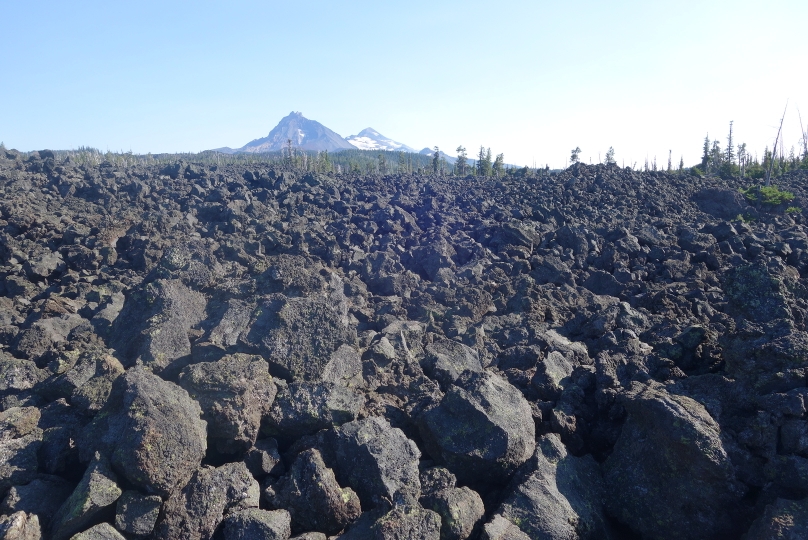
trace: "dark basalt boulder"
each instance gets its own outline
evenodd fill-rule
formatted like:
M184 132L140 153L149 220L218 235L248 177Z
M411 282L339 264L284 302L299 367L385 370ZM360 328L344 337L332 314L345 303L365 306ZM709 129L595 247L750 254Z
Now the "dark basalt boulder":
M485 512L483 501L479 494L467 487L448 487L421 499L423 507L434 511L441 516L441 540L465 540L473 534L480 524Z
M101 523L71 537L71 540L125 540L125 537L112 526L108 523Z
M370 538L381 540L395 540L405 538L415 540L439 540L441 532L441 518L436 512L422 508L416 503L398 504L386 512L380 509L363 513L361 518L339 538L346 540L359 540Z
M276 394L276 387L269 373L267 363L261 357L242 354L237 354L230 356L226 356L215 362L203 362L186 367L180 374L178 382L200 405L208 428L208 438L216 447L219 452L228 454L246 450L253 446L257 438L263 417L269 412Z
M495 519L488 524L488 529L498 529L503 520L496 521L497 516L515 525L530 538L544 538L551 539L562 538L601 539L617 538L612 531L604 510L605 495L603 483L598 465L589 455L581 458L570 455L556 433L540 437L535 456L525 464L506 490L507 494L495 514Z
M340 487L332 470L326 467L319 452L315 449L309 449L299 454L290 468L289 473L272 486L274 494L270 502L274 508L287 509L291 514L292 532L311 531L318 531L331 535L337 534L361 514L359 498L350 487Z
M286 386L281 386L275 401L268 412L264 428L265 433L283 442L291 442L305 435L310 435L322 429L339 426L348 422L355 420L365 400L353 389L331 383L296 382Z
M320 296L301 298L288 298L279 294L269 296L259 301L252 315L248 331L241 335L242 343L249 349L265 357L270 363L270 370L274 375L287 380L299 379L306 381L320 380L332 356L343 345L350 345L356 342L356 331L348 324L346 303L340 291L328 297Z
M506 483L513 472L532 455L535 448L535 428L529 404L518 390L499 376L486 372L465 374L447 393L438 406L423 413L418 419L419 430L429 455L443 464L464 482L477 482Z
M125 361L125 367L133 366L138 360L157 373L170 368L166 376L175 375L190 362L191 347L188 335L189 330L201 322L205 317L206 300L201 294L188 288L181 281L159 279L138 290L132 291L127 297L125 303L113 326L111 344Z
M182 538L190 540L207 540L212 538L217 528L227 514L243 509L258 508L260 493L258 482L252 477L243 463L230 463L217 468L205 466L199 469L181 491L174 492L164 503L161 519L155 529L155 536L162 538Z
M250 540L254 539L271 540L288 540L291 534L290 515L286 510L280 510L268 511L255 508L250 508L232 514L225 519L222 526L224 540Z
M40 411L35 407L13 407L0 413L0 496L5 496L9 488L16 485L23 485L35 479L38 471L38 453L42 445L43 431L37 426L40 419Z
M798 501L782 499L778 499L771 504L767 505L763 513L752 525L744 537L745 540L796 540L804 538L808 535L808 500L803 499Z
M372 417L347 423L331 432L324 438L325 446L320 448L327 462L333 461L333 466L339 485L352 488L358 495L364 506L370 508L384 503L404 494L417 499L420 493L420 485L418 463L421 454L415 443L406 437L400 429L392 427L385 418Z
M143 536L151 534L157 521L162 504L162 499L156 495L144 495L132 490L123 492L116 505L115 526L121 532L137 536Z
M716 538L742 534L744 519L741 500L747 490L735 479L735 470L728 454L720 427L699 402L685 396L670 394L654 384L647 386L637 385L622 402L628 416L612 453L603 465L606 494L606 506L610 514L639 533L652 538Z
M9 515L22 511L29 515L38 517L39 523L43 530L50 530L51 520L58 510L73 491L74 485L57 476L41 475L25 485L18 485L11 488L0 506L0 513Z
M186 484L200 464L207 448L206 422L201 417L202 412L198 403L192 399L184 389L153 374L140 366L129 370L115 381L108 402L86 429L78 444L85 459L97 450L109 458L113 468L134 485L146 492L166 496Z
M439 337L427 346L422 363L425 373L445 386L453 384L464 372L479 372L483 370L477 351L459 342Z
M52 539L57 540L68 539L85 528L107 511L112 509L122 492L117 483L117 478L104 458L97 454L94 460L87 469L82 479L65 502L61 506L52 519Z

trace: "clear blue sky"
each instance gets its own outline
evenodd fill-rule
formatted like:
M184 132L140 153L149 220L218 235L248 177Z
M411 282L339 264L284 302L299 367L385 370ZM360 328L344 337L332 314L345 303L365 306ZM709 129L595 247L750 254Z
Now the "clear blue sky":
M705 133L725 144L729 121L734 119L736 142L745 142L756 152L773 143L786 99L791 100L784 129L786 149L799 143L798 106L808 124L808 2L801 0L568 1L308 2L44 1L34 3L0 2L0 142L21 150L74 148L82 145L141 153L203 150L223 146L237 147L266 134L284 116L294 109L347 137L367 127L416 148L438 145L452 155L460 143L472 153L482 144L504 154L508 163L564 166L572 148L580 146L584 161L597 161L613 145L618 163L641 164L647 156L665 165L669 150L689 164L698 161Z

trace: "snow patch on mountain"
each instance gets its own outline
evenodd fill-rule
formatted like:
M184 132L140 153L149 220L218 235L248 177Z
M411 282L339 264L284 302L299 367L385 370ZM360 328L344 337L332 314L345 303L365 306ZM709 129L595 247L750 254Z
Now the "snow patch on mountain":
M355 147L362 150L382 150L393 151L416 152L415 150L407 145L388 138L382 135L372 128L366 128L357 134L345 138L346 141Z

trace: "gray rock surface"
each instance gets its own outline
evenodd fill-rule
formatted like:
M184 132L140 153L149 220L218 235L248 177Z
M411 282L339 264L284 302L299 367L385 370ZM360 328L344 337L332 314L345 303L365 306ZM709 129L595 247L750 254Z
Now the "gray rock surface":
M162 499L156 495L144 495L136 491L124 491L116 504L115 526L118 530L124 533L139 536L143 536L151 534L157 521L162 504Z
M473 482L482 481L505 483L513 472L532 455L535 448L535 431L530 406L519 391L499 376L485 372L470 374L458 380L458 385L451 388L438 406L425 412L419 419L419 426L427 451L461 479Z
M232 453L249 449L256 441L263 417L269 412L276 393L276 388L269 373L267 363L259 356L237 354L230 356L226 356L215 362L203 362L186 367L179 375L179 385L202 406L203 417L207 422L209 440L215 444L219 452Z
M628 417L612 454L603 465L606 490L606 504L610 513L642 534L651 535L655 538L700 538L736 534L739 523L740 500L744 493L743 487L738 483L718 425L701 404L690 398L669 393L653 385L645 387L638 385L630 399L624 402ZM667 501L661 505L655 501Z
M161 518L155 529L155 536L162 538L182 538L190 540L206 540L211 538L219 525L227 514L243 509L258 508L260 493L257 481L251 476L243 463L230 463L217 468L209 467L200 468L181 491L174 493L165 501Z
M420 493L418 462L421 454L414 442L407 438L400 429L391 427L388 421L382 418L372 417L347 423L334 431L331 437L327 438L330 448L324 449L325 453L334 455L334 467L339 485L352 488L358 495L364 506L371 507L386 501L392 501L398 494L406 494L417 499Z
M534 458L527 463L506 489L507 494L495 514L515 525L530 538L541 539L571 538L590 539L605 539L614 538L604 511L604 487L598 464L589 456L579 458L569 454L558 435L551 434L540 437ZM497 525L493 524L489 529L498 529Z
M117 478L104 458L97 456L87 469L82 479L65 502L61 506L52 519L52 539L57 540L66 539L81 531L114 505L120 496L122 492L117 483Z
M234 513L226 518L223 523L223 539L228 540L248 540L260 538L267 540L288 540L291 535L290 514L285 510L279 510L269 511L252 508Z
M313 448L299 454L286 476L273 486L275 495L271 501L272 507L289 510L293 532L309 531L318 531L331 535L338 533L361 514L359 498L350 487L343 488L339 486L332 470L326 467L319 452Z
M146 492L166 496L188 482L204 456L206 448L206 423L200 418L202 412L198 403L190 398L185 390L152 374L144 368L137 367L129 370L115 381L108 402L86 430L82 439L78 442L85 456L96 450L109 457L113 467L130 482Z

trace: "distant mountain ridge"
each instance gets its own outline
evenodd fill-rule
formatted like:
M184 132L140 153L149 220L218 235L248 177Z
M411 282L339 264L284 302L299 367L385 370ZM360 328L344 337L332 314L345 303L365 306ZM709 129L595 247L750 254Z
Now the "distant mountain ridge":
M346 141L338 134L316 121L305 118L302 113L293 111L279 122L269 133L266 137L255 139L238 149L222 148L216 150L228 153L258 153L282 151L290 143L295 148L303 150L320 151L336 151L346 149L354 149L355 147Z
M240 153L259 153L278 152L284 149L291 143L292 147L302 150L315 151L365 150L400 151L418 153L414 148L386 137L370 127L364 129L356 135L344 138L319 122L305 118L302 113L293 111L279 122L269 133L266 137L256 139L239 148L235 149L228 147L217 148L212 151L231 154Z

